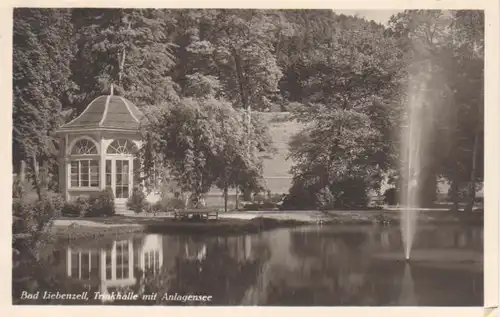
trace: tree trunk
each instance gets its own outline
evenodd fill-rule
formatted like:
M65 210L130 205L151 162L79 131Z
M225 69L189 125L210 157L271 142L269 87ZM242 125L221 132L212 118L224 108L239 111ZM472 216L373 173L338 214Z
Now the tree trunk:
M122 87L122 81L124 70L124 66L126 58L126 49L124 46L123 49L121 53L121 57L119 57L119 65L118 84L121 89ZM131 22L128 22L128 26L127 29L130 30L131 28Z
M118 85L121 89L122 85L122 82L124 66L125 61L126 57L126 52L125 48L124 48L121 53L121 56L119 64L118 82Z
M229 211L227 210L228 200L228 188L227 183L224 188L224 212L225 212Z
M452 204L453 211L459 211L459 183L457 175L458 171L455 170L454 174L453 172L453 178L451 181L450 195L452 200Z
M248 102L244 87L243 78L243 72L241 64L241 59L237 52L235 48L233 48L232 51L235 62L236 69L238 81L238 85L239 87L242 104L243 109L247 109L248 107Z
M42 198L42 190L40 182L39 173L39 165L35 155L33 155L31 160L30 163L33 174L33 184L35 187L39 201L40 200L41 202Z
M24 183L25 179L26 164L25 160L21 160L20 165L19 179L21 183Z
M467 205L465 209L466 212L472 212L472 211L476 196L476 186L477 164L477 160L479 137L479 130L477 127L474 136L474 142L472 156L472 165L469 183L468 190L468 200Z
M237 211L239 208L239 197L238 195L239 191L238 187L236 187L235 196L235 207Z

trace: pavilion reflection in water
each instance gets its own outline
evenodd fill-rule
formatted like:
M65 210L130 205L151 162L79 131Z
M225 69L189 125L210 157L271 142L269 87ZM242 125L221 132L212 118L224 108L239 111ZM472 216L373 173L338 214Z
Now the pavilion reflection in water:
M111 289L117 289L132 286L136 283L138 272L153 271L157 271L163 266L163 244L162 237L158 235L149 235L139 239L115 240L99 248L77 247L68 247L66 251L66 262L67 276L73 279L82 281L85 285L97 290L102 294L106 294Z
M91 291L96 291L103 295L132 287L136 284L138 278L146 272L156 273L162 270L173 269L179 260L201 262L205 260L210 248L214 244L224 245L229 256L237 261L245 261L251 258L252 241L251 237L225 238L215 238L215 241L199 240L188 237L165 236L153 234L145 236L105 242L100 242L98 246L67 246L65 266L67 277Z

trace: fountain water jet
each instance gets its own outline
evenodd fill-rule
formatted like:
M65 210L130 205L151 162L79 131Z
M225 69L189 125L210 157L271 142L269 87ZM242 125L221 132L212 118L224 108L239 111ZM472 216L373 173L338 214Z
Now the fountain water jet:
M407 134L403 137L402 148L402 165L404 189L402 191L400 199L403 208L401 212L401 228L402 238L406 260L410 260L410 255L415 235L417 222L417 209L419 206L419 201L422 177L422 165L426 149L423 145L427 145L424 137L429 137L430 126L428 124L431 115L424 106L426 99L426 76L423 68L417 75L410 77L409 95L409 100L407 106L407 124L404 130Z

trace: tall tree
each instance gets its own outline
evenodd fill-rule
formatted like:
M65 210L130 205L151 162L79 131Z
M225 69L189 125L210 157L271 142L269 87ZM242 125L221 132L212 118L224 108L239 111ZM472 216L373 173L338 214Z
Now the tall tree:
M218 186L227 194L228 189L239 185L243 182L257 186L262 175L261 157L251 156L244 149L248 146L243 114L233 109L230 103L209 97L181 99L179 103L163 107L159 107L152 112L143 126L142 131L145 144L141 151L141 155L147 177L153 177L158 170L164 171L175 180L184 194L198 201L202 195L208 192L212 186ZM270 144L270 140L262 126L254 126L255 133L250 139L250 145L253 152L266 151Z
M73 30L70 18L70 11L65 9L32 9L20 8L14 10L13 69L13 156L14 162L27 161L30 167L34 185L40 198L46 185L41 174L47 174L51 164L55 164L56 146L55 141L51 133L60 123L61 119L62 103L67 100L74 89L74 85L70 79L71 72L70 65L73 54Z
M468 198L465 211L472 211L476 195L476 184L478 180L482 180L484 172L483 168L484 152L484 12L471 10L455 11L452 27L454 35L454 47L458 53L456 58L459 72L459 86L456 90L458 95L456 99L461 105L463 115L462 117L466 120L463 124L463 128L468 128L469 136L469 163Z
M338 201L344 200L343 204L356 204L356 198L346 196L347 191L357 191L357 199L362 200L366 197L368 190L379 185L382 172L388 169L393 161L394 148L391 142L391 133L397 123L397 113L390 108L399 97L399 83L398 79L400 64L399 51L394 40L385 36L382 27L354 19L350 23L350 29L344 29L341 24L328 44L320 45L311 51L304 67L317 71L308 73L303 82L303 90L306 94L308 103L294 112L294 119L309 125L291 145L291 157L297 162L293 169L294 180L318 191L326 187L331 191Z
M177 75L182 86L185 82L186 76L196 73L217 77L222 86L223 97L228 100L236 107L246 109L250 107L260 111L271 107L273 97L276 93L281 71L277 65L274 50L274 44L279 33L279 19L270 12L263 10L192 10L181 13L179 20L185 28L185 33L178 37L179 53L183 61L177 65Z
M88 101L112 84L118 87L119 93L139 105L157 104L166 101L177 101L179 98L177 94L177 86L169 76L171 70L175 65L176 58L173 53L175 46L171 42L171 35L176 25L170 10L140 9L73 9L73 21L78 35L77 40L77 58L73 66L75 80L80 87L81 100Z

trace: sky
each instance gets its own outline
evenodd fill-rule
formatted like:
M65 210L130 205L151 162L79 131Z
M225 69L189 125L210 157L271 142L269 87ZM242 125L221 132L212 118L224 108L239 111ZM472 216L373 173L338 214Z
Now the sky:
M333 11L339 14L350 15L356 15L356 14L360 17L362 17L368 20L374 20L374 21L382 24L387 25L388 22L391 16L398 13L404 11L402 10L335 10Z

